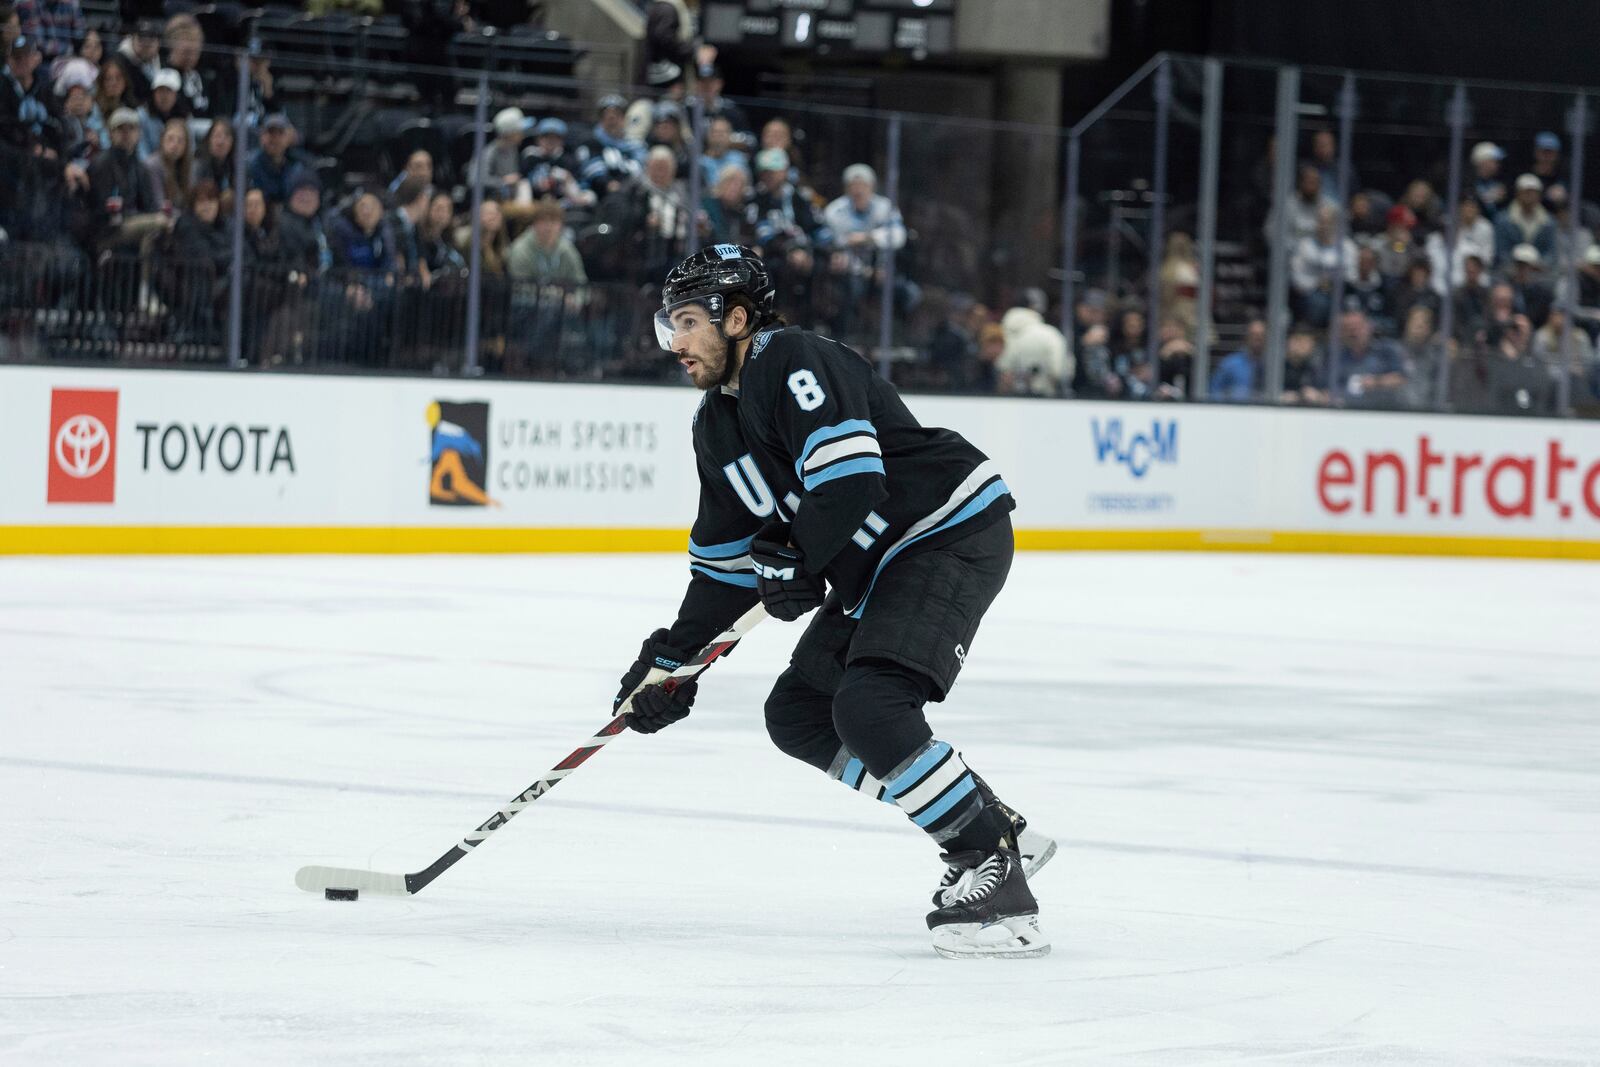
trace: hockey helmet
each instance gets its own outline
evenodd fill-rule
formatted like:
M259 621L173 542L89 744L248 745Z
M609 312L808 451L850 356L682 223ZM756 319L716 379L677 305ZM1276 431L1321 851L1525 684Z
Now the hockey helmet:
M656 337L661 348L671 351L676 328L671 318L674 311L687 305L698 304L704 306L710 325L720 328L729 297L744 296L755 306L758 320L771 312L775 293L769 272L757 254L748 247L730 244L714 244L688 256L669 273L662 288L662 306L655 316Z

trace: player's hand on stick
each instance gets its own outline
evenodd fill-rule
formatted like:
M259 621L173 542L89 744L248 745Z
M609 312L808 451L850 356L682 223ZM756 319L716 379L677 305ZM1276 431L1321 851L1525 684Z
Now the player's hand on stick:
M789 544L790 526L786 523L769 523L760 530L752 544L751 551L758 591L769 615L782 621L792 621L822 604L827 591L822 577L807 574L801 552Z
M695 698L698 683L693 681L669 691L658 683L684 663L686 654L668 644L669 631L663 628L655 631L643 643L638 657L621 679L621 686L613 704L615 712L631 694L635 697L626 721L630 728L641 733L653 733L687 716Z

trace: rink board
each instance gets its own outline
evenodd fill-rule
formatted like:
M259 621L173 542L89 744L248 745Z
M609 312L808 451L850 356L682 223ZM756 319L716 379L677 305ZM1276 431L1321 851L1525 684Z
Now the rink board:
M698 490L688 430L699 395L687 388L317 376L11 367L0 376L0 553L345 553L669 551L683 549ZM909 404L925 423L959 429L995 459L1018 499L1018 544L1025 549L1353 552L1600 558L1600 426L1551 420L913 396Z

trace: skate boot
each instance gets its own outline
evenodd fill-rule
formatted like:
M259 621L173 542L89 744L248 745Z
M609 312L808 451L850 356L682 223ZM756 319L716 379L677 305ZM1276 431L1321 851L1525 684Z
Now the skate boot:
M1015 851L1019 856L1024 876L1030 879L1049 862L1056 852L1057 844L1055 840L1035 830L1029 830L1027 819L997 798L980 776L972 772L975 783L986 804L996 806L1012 824L1012 831L1001 840L1001 846ZM938 886L931 896L935 908L944 907L968 888L974 868L948 863Z
M944 958L1036 957L1048 954L1051 945L1038 926L1038 905L1028 886L1017 852L1003 846L989 855L974 851L943 855L948 866L962 870L966 888L947 904L932 911L927 917L935 951Z

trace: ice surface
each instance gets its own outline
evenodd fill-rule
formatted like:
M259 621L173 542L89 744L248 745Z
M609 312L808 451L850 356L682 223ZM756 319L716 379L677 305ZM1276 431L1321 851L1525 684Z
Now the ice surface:
M932 721L1012 803L1063 839L1063 852L1035 882L1055 952L1044 960L951 962L933 955L922 914L939 869L932 848L897 814L776 753L764 735L760 704L800 628L767 622L707 679L692 718L653 738L625 735L418 897L334 903L294 888L293 871L309 863L420 869L604 722L616 681L648 630L671 619L686 573L682 557L0 559L0 1060L22 1064L341 1063L753 1064L758 1063L1600 1063L1600 567L1542 562L1102 554L1022 557L977 641L961 684Z

